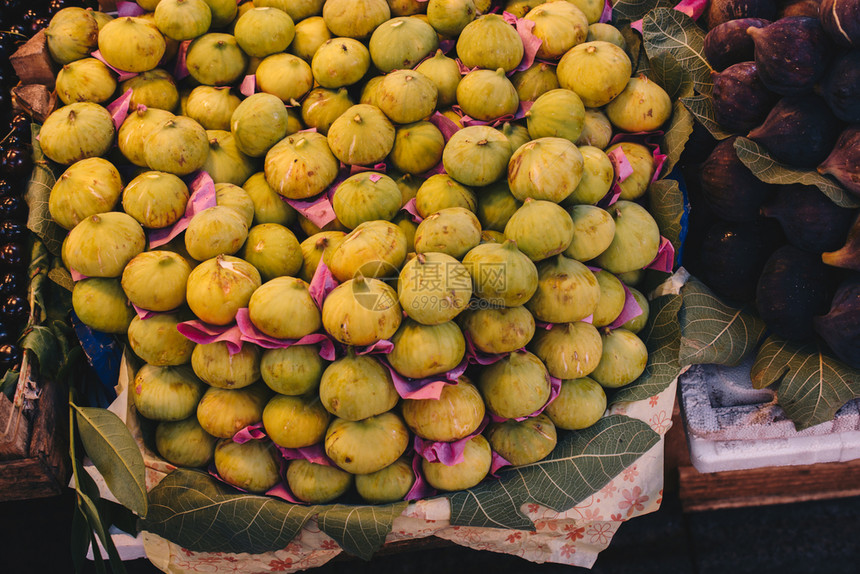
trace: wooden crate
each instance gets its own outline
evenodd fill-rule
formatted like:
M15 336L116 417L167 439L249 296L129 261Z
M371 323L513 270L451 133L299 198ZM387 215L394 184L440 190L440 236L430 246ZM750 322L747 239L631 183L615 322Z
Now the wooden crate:
M60 384L52 381L41 381L41 391L34 410L29 417L23 416L4 395L0 395L0 502L47 497L57 495L67 488L70 467L68 453L68 409L67 394ZM25 362L22 366L22 376L33 376L33 370Z
M679 407L676 401L672 428L666 436L666 490L677 492L684 512L790 503L847 497L860 495L860 460L788 466L772 466L743 470L701 473L691 464L684 426Z

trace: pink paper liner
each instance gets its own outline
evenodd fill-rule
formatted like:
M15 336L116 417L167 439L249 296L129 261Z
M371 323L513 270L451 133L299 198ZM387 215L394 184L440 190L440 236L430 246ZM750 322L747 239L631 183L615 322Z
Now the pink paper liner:
M243 344L239 327L234 323L224 326L211 325L198 320L192 320L177 324L177 330L188 339L199 344L207 344L215 342L222 342L226 343L229 354L233 355L240 352Z
M674 266L675 252L674 247L670 241L661 235L661 240L657 255L652 262L645 266L646 269L652 269L667 273L671 273Z
M254 73L250 75L246 75L240 85L239 92L247 97L253 95L256 91L256 77Z
M385 162L378 163L372 166L352 165L348 165L341 162L340 165L340 173L342 178L345 179L349 176L368 171L379 172L383 174L387 173L388 166ZM338 185L343 182L341 181L335 180ZM376 179L371 180L373 181L378 181L379 177ZM332 188L335 188L334 183Z
M440 462L446 466L453 466L464 461L464 453L467 443L475 436L481 434L489 422L489 416L485 415L483 419L476 430L464 438L450 442L432 441L424 439L415 434L413 443L414 451L429 462Z
M286 448L275 444L276 447L284 459L288 461L293 460L306 460L312 463L335 467L336 465L326 454L322 442L308 447L296 448ZM269 438L261 421L252 425L247 426L235 433L231 440L239 444L243 444L251 440L261 440Z
M127 117L129 110L129 105L133 95L133 91L130 87L124 94L111 103L106 108L111 115L116 130L118 130Z
M240 334L240 341L255 344L266 349L276 349L287 348L297 345L320 345L319 356L330 361L336 358L334 344L327 334L321 333L314 333L306 335L298 339L280 339L269 336L257 329L250 320L248 308L242 308L237 311L236 324Z
M519 18L507 12L503 12L503 18L507 22L515 27L523 43L524 53L523 57L519 65L507 75L511 75L516 72L528 69L533 63L537 52L543 42L532 33L533 28L537 24L533 21Z
M356 355L390 354L394 347L392 340L384 339L369 345L358 347L353 347Z
M451 39L447 39L439 41L439 49L441 49L443 53L447 55L456 45L456 41ZM427 1L425 0L417 0L420 1Z
M416 223L422 223L423 219L417 210L415 198L411 198L401 209L409 214L410 214L412 221Z
M150 230L149 235L150 249L166 244L185 230L194 216L206 209L217 205L214 182L207 172L199 171L189 187L191 194L186 205L185 214L171 226L165 228Z
M478 69L478 67L477 66L470 68L461 62L459 58L456 58L455 60L458 66L461 75L465 75L473 71Z
M512 463L511 463L495 451L492 451L492 455L491 468L488 476L495 478L499 478L498 471L502 468L508 466L512 466Z
M322 228L336 219L336 215L332 206L328 191L325 191L312 198L304 200L284 199L293 208L319 228Z
M513 418L513 420L520 422L529 418L532 418L540 414L556 399L560 392L562 384L561 380L551 376L552 375L547 375L550 381L550 396L544 405L534 412L526 416ZM494 422L502 422L509 419L503 418L490 413L490 419Z
M187 50L192 40L187 40L180 43L177 51L176 60L174 71L174 78L178 81L183 79L190 75L186 64Z
M622 286L625 292L625 301L624 306L620 314L613 322L608 325L608 329L616 329L620 327L628 321L638 316L642 315L643 311L630 290L622 281Z
M655 167L651 182L658 180L668 155L661 153L658 141L663 132L659 131L650 132L618 133L610 140L610 146L620 142L629 142L638 143L651 149ZM616 175L611 188L604 198L597 202L597 206L606 209L619 199L621 192L619 181L625 181ZM629 162L619 147L609 155L617 174L619 167L615 164L623 156L629 168ZM621 169L628 169L622 165ZM617 154L613 152L621 152Z
M433 487L428 484L424 478L421 468L421 462L422 458L418 453L414 453L412 461L412 467L415 480L412 486L404 498L405 501L419 500L433 496L438 493Z
M69 271L72 277L73 281L77 282L78 281L89 278L88 277L88 276L82 274L73 269L69 268Z
M601 23L608 23L612 18L612 5L610 0L605 0L604 8L599 21Z
M139 74L135 72L129 72L121 70L115 67L108 63L102 55L99 50L94 50L90 55L95 58L99 60L107 66L113 71L118 74L118 81L122 82L137 76Z
M264 425L261 421L252 425L247 426L235 433L232 438L233 442L240 444L243 444L252 440L261 440L267 438L267 434L264 429Z
M453 121L440 112L436 111L433 115L430 116L429 121L435 125L441 132L446 143L455 132L459 131L460 127Z
M132 304L132 306L135 311L137 315L141 320L145 320L153 317L159 315L163 315L171 312L160 312L144 309L136 305Z
M475 364L485 366L493 364L497 362L510 354L510 353L491 354L483 352L476 348L468 332L464 332L464 336L466 343L466 357L470 364Z
M399 374L386 360L381 361L390 371L394 385L401 398L412 399L439 399L443 386L456 383L457 379L464 373L469 364L468 358L464 356L460 364L451 371L422 379L410 379Z
M146 13L146 10L140 6L135 2L119 0L117 3L117 17L135 17Z
M458 114L462 114L462 118L461 123L465 126L484 125L488 125L492 127L496 127L501 124L524 118L526 114L530 109L533 103L529 101L520 101L516 114L507 114L488 121L474 119L464 113L462 109L457 105L451 106Z
M334 277L327 265L320 259L309 287L309 292L319 309L322 310L324 301L328 294L338 286L338 282Z
M607 153L608 156L615 170L616 178L617 182L624 182L634 171L622 148L618 147Z

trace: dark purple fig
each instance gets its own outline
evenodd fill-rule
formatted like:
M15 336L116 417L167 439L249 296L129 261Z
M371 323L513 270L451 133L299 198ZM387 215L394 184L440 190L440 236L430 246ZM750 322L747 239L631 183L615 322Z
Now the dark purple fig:
M777 15L777 19L795 16L804 16L818 18L821 0L788 0L779 8Z
M753 60L754 56L754 44L752 38L747 33L747 29L751 27L762 28L772 22L761 18L741 18L722 23L707 32L704 41L703 52L711 67L719 72L736 63Z
M828 305L828 280L825 266L818 255L787 244L774 251L766 263L758 281L756 293L756 306L761 317L773 333L788 340L801 341L809 339L813 334L813 317L825 313Z
M696 259L701 262L698 274L705 283L719 295L740 302L751 302L755 297L757 280L767 260L774 249L784 242L784 238L779 228L768 221L742 222L717 222L708 228Z
M758 215L760 207L767 197L772 186L759 180L739 159L733 145L736 137L730 137L717 144L702 166L702 195L709 208L717 217L729 221L753 221Z
M842 129L842 124L833 114L822 98L813 94L784 97L774 106L761 125L750 131L748 137L763 146L777 161L792 166L814 168L825 159L833 148Z
M814 318L814 329L824 340L837 357L850 366L856 368L860 368L860 275L855 274L840 285L835 294L831 303L829 312L825 315Z
M844 188L860 197L860 125L853 125L844 129L839 136L835 146L825 160L818 167L818 173L827 174L832 176L841 183Z
M822 25L833 41L842 46L860 47L860 0L822 0L819 12L819 17Z
M838 56L828 70L820 85L820 93L836 117L845 121L855 123L860 122L860 50L852 50Z
M773 218L780 222L788 243L805 250L817 253L838 249L843 243L858 210L839 207L816 187L797 184L781 186L772 198L763 205L761 211L764 216Z
M706 29L710 30L721 24L735 19L758 18L773 20L777 12L777 0L711 0L703 15Z
M845 240L844 245L836 251L822 253L822 260L825 264L836 267L860 271L860 214L854 220Z
M799 94L811 91L826 70L833 53L833 44L817 19L800 16L781 19L763 28L750 27L747 31L752 37L755 44L755 58L761 80L770 90L783 95Z
M714 84L713 95L715 113L718 123L725 129L732 132L747 132L764 120L777 98L775 94L767 89L759 78L755 62L748 61L731 65L722 72L714 74L713 79Z

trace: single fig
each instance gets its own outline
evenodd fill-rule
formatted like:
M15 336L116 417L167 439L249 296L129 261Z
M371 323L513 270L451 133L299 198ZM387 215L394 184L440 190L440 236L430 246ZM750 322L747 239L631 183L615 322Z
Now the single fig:
M819 173L828 174L834 177L849 191L860 197L860 124L847 127L843 130L831 152L818 168Z
M856 274L841 284L834 295L829 312L825 315L814 318L813 322L815 330L826 342L830 348L839 358L850 366L856 368L860 368L860 322L856 319L860 313L860 276Z
M822 25L834 42L843 46L860 46L860 4L855 0L822 0L819 9L819 18Z
M827 292L826 269L819 256L790 245L786 245L776 250L768 260L759 279L756 296L756 304L759 314L773 333L786 339L798 341L808 340L813 334L813 317L824 313L827 309Z
M777 219L781 225L790 244L812 252L833 251L842 245L857 211L841 207L832 202L826 195L813 186L795 184L782 186L774 197L762 206L762 215Z
M824 160L832 149L839 135L842 126L821 97L811 94L796 96L786 96L775 105L761 125L751 131L747 137L764 146L777 161L793 166L804 167L814 167Z
M703 15L706 28L710 30L723 23L736 19L755 18L774 19L777 11L777 0L711 0Z
M723 128L733 132L744 132L753 128L762 122L775 102L777 96L766 88L759 78L756 65L752 60L731 65L722 72L713 76L714 87L713 94L716 119Z
M701 171L702 194L705 203L717 217L730 221L751 221L756 218L760 206L766 199L772 186L759 180L739 159L733 145L736 138L731 136L717 144L702 166Z
M761 80L770 90L783 95L788 95L809 92L822 76L826 70L832 55L833 46L818 19L800 16L781 19L763 28L749 27L748 32L752 37L755 44L755 60Z
M860 272L860 215L854 219L852 226L847 235L844 245L839 249L835 251L822 253L822 259L824 263L831 266L856 270Z
M820 93L836 117L844 121L855 123L860 122L860 50L856 49L844 53L837 57L833 64L829 68L820 85Z
M751 27L762 28L772 22L759 18L739 18L724 22L712 28L705 36L703 48L704 55L714 70L721 71L736 63L753 60L754 56L754 44L751 37L746 30Z
M768 222L757 220L749 222L732 222L718 221L711 225L706 232L696 258L704 264L694 272L711 288L718 294L724 297L741 302L753 301L755 294L757 279L769 256L776 247L771 236L776 235L776 240L780 245L785 241L779 228L775 234L770 234L771 226L761 224Z

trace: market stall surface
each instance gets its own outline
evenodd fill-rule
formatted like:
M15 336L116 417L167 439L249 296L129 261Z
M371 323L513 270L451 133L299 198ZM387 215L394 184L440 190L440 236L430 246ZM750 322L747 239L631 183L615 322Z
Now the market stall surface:
M860 560L860 497L772 506L723 510L683 514L676 496L667 496L658 512L635 519L623 525L607 550L600 554L592 572L596 574L616 573L767 574L857 573ZM0 574L33 574L74 572L68 548L74 495L70 492L60 497L0 504ZM384 554L369 562L348 558L340 558L312 571L317 574L402 572L408 574L491 571L495 572L568 573L588 570L554 564L533 564L514 556L475 551L456 546L444 546L415 551ZM128 574L146 574L160 572L145 560L126 562ZM96 572L91 562L87 563L87 572Z

